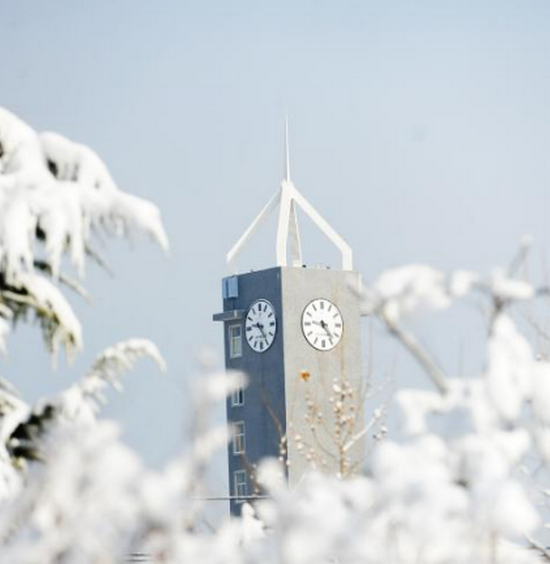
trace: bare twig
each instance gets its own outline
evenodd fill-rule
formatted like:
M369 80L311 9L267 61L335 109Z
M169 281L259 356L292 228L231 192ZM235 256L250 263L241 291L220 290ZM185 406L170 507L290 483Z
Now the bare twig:
M94 249L89 245L87 244L85 248L86 254L108 273L111 277L115 275L112 269L102 256Z
M372 417L368 423L357 433L352 437L348 441L343 447L343 453L347 452L351 448L369 432L374 426L378 422L379 417Z
M525 537L530 547L538 552L542 556L545 561L550 561L550 551L543 546L529 535Z
M531 248L531 242L528 240L523 240L520 245L508 268L508 274L510 277L514 276L517 272L525 263Z
M382 318L391 334L395 336L400 341L426 372L440 393L444 394L448 391L448 387L445 375L436 363L421 346L412 334L406 331L395 322L390 319L386 315L382 314Z

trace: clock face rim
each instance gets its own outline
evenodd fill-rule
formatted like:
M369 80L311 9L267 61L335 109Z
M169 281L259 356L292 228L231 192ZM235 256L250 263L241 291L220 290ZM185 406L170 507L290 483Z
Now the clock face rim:
M266 352L270 349L274 342L277 335L278 325L277 315L274 307L272 303L268 300L264 298L258 298L251 303L247 310L245 318L244 327L245 339L249 347L252 351L257 353L262 354ZM250 312L254 307L257 303L266 303L271 310L273 314L273 320L275 323L273 330L273 335L270 341L266 343L266 347L262 350L257 349L252 346L249 341L247 334L247 330L248 316Z
M301 327L302 333L307 343L318 352L329 352L335 349L340 343L344 334L345 326L344 318L340 309L335 303L328 299L323 297L319 297L311 300L307 303L302 312L301 319ZM340 335L335 343L329 348L321 348L315 345L307 336L304 323L307 309L314 303L320 301L327 302L336 309L340 317L342 325Z

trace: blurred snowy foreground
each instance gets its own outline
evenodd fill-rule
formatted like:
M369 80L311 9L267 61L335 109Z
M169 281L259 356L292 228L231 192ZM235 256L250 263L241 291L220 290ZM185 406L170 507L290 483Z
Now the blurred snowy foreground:
M116 424L96 417L108 386L119 386L123 374L143 355L151 357L163 368L163 360L151 342L135 339L117 344L103 353L80 382L59 395L28 406L8 381L0 384L0 564L105 564L125 562L131 554L143 554L153 562L212 564L250 563L319 564L323 563L422 564L520 564L550 560L546 537L550 452L550 367L546 361L535 357L529 342L521 335L512 317L518 303L546 299L549 291L516 279L517 261L509 268L486 277L463 271L448 275L426 266L414 265L386 272L363 290L363 313L373 315L422 367L429 385L426 389L400 389L395 398L403 413L403 438L397 442L386 438L376 442L359 475L330 476L313 471L293 492L287 490L279 461L267 460L256 470L256 480L265 496L253 506L245 505L242 518L228 518L214 526L205 525L206 469L216 449L225 448L227 430L210 426L208 410L239 385L239 376L213 373L199 379L187 454L175 458L163 472L150 472L120 440ZM88 148L53 133L39 134L6 110L0 109L0 343L3 348L14 321L31 317L38 321L53 356L61 345L70 357L82 348L82 329L62 290L87 293L81 285L87 259L105 265L94 244L111 236L128 236L134 229L147 232L165 249L168 244L156 206L119 190L99 157ZM453 377L445 374L411 331L409 318L449 307L468 296L483 301L487 313L486 362L482 373ZM445 437L436 430L445 419L453 423L452 439Z

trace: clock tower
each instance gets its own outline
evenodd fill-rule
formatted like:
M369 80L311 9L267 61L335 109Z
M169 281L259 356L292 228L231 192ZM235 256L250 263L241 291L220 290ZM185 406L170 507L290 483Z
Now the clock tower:
M360 275L352 269L352 249L296 189L290 178L288 151L288 128L286 128L286 156L285 177L280 188L229 252L226 260L233 273L222 280L223 312L215 315L213 320L223 322L226 369L242 371L247 377L247 385L227 399L227 419L232 431L232 439L228 445L230 512L238 514L243 500L252 499L260 493L255 480L255 471L260 460L270 456L283 460L289 486L295 486L307 470L312 468L345 476L359 470L364 456L364 384L363 380L359 293ZM236 259L258 227L278 207L276 266L263 270L237 274ZM303 263L297 217L298 209L306 214L339 250L342 256L341 268L310 267Z

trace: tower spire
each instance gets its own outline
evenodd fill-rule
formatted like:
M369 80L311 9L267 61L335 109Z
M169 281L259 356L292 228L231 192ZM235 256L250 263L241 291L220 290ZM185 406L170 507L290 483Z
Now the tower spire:
M288 126L288 116L285 112L285 171L285 175L284 179L287 183L291 181L290 174L290 164L289 149Z

